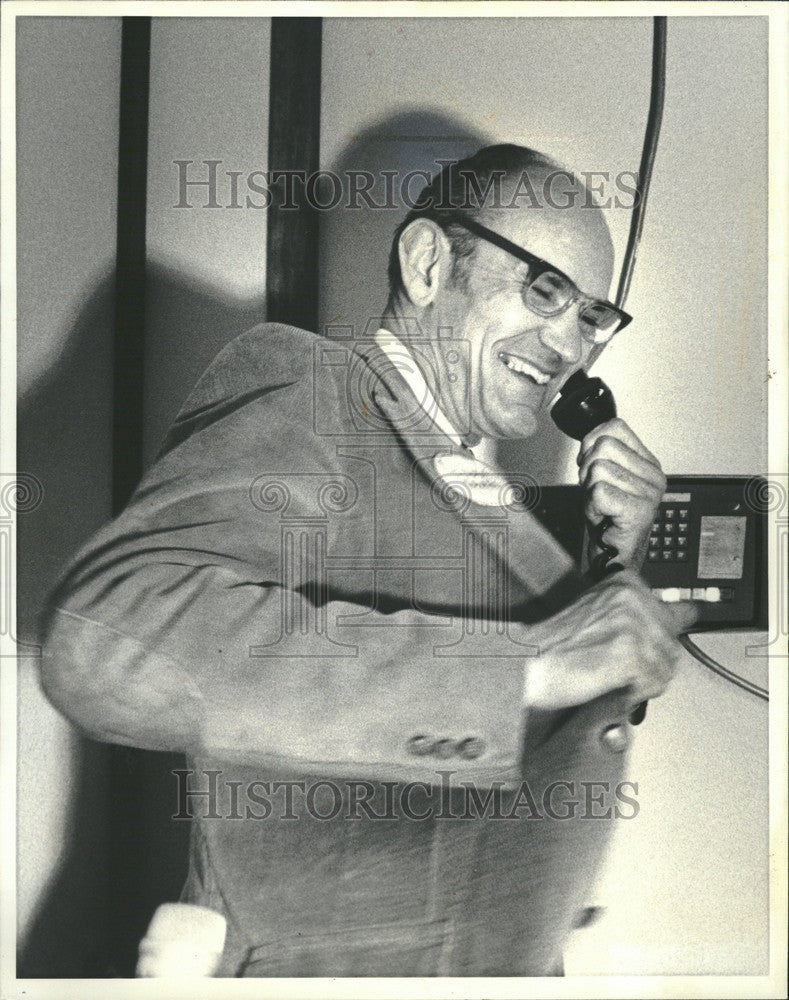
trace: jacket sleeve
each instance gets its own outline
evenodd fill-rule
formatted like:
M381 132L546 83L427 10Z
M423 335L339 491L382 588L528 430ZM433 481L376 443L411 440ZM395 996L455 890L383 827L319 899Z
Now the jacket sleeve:
M294 477L337 472L323 448L313 442L299 421L306 402L301 383L269 378L265 387L238 386L221 366L212 373L215 400L191 405L192 422L179 420L169 442L122 515L99 532L70 564L50 602L42 663L42 683L51 702L95 739L292 771L401 780L437 781L436 770L451 768L461 780L516 782L522 745L524 660L513 657L479 659L434 655L447 636L447 618L407 608L387 612L348 598L337 599L283 577L279 535L261 528L260 510L249 503L250 485L260 471L286 469Z
M94 738L150 748L181 750L197 756L311 773L435 781L437 768L450 767L460 776L484 782L515 780L521 743L523 663L512 659L477 661L470 658L435 658L433 648L444 639L442 625L417 612L369 613L364 627L336 623L327 636L303 624L320 614L339 622L364 610L348 602L330 601L322 610L279 586L247 586L222 569L160 565L131 577L114 590L117 613L113 622L90 617L91 609L58 608L53 612L42 664L44 688L54 704ZM295 629L287 636L282 629L283 605L296 603Z

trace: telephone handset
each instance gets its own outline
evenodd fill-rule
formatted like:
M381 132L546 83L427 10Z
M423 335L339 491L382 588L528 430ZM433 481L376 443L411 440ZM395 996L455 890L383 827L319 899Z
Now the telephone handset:
M550 412L554 422L561 431L580 442L588 433L601 424L616 417L616 407L612 392L599 377L590 377L583 369L578 369L563 385ZM614 562L619 550L604 541L603 535L612 524L611 517L604 517L592 532L595 543L601 551L594 559L591 568L593 576L598 579L622 570L621 564ZM632 725L639 725L646 716L647 702L641 702L630 715Z
M597 426L617 416L616 407L612 392L599 377L590 377L583 369L578 369L563 385L550 412L554 422L561 431L579 442ZM604 541L603 536L612 523L611 517L605 517L592 531L594 541L601 552L593 561L591 571L597 580L623 569L621 565L613 561L618 554L618 550Z

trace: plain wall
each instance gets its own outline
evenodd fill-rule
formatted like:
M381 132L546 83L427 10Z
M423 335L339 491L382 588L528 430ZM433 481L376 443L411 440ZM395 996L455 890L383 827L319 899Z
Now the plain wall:
M605 352L595 369L613 388L620 412L658 455L668 473L753 475L766 469L766 309L767 23L765 18L668 18L666 104L645 223L627 308L636 320ZM637 171L649 101L651 18L517 19L334 19L324 22L321 164L324 169L415 169L467 146L472 136L533 146L579 171ZM653 704L636 738L629 776L639 784L640 813L620 825L595 900L607 908L597 926L577 933L567 954L568 973L762 973L767 963L767 705L711 674L686 654L677 679L664 697ZM386 297L384 271L391 235L402 213L358 210L324 214L321 324L351 324L361 333L368 318L380 316ZM544 481L573 481L575 449L547 424L536 442L499 445L500 454ZM746 652L764 637L732 633L702 636L698 643L732 669L766 685L767 661ZM621 266L631 212L612 206L606 213Z
M17 600L19 637L33 643L38 640L37 619L45 596L66 560L110 515L113 278L116 230L117 146L120 18L30 18L17 21L18 333L18 469L38 478L44 494L40 506L19 516ZM36 659L19 660L18 829L18 918L23 974L83 975L98 969L105 942L107 748L82 738L46 701L38 684Z

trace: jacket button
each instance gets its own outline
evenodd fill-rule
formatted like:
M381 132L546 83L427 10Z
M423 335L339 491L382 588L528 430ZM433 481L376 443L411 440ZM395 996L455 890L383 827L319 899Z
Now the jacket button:
M435 742L432 748L433 754L442 759L450 758L455 752L455 746L454 741L447 739L440 739Z
M628 731L625 724L613 724L606 727L602 732L600 736L600 741L606 748L612 752L619 753L623 752L628 746L630 741Z
M409 753L414 756L425 756L431 753L433 745L432 741L428 736L422 735L417 735L409 739L407 746Z
M485 749L485 744L482 739L475 737L468 737L461 741L457 745L457 751L462 758L472 760L481 756Z

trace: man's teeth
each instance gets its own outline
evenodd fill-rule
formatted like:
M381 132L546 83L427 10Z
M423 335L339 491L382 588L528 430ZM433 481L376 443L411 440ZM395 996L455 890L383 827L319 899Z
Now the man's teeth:
M498 355L502 361L510 370L529 377L539 385L545 385L550 381L551 375L544 372L523 360L506 354L502 352Z

